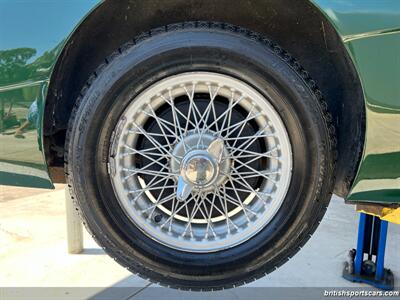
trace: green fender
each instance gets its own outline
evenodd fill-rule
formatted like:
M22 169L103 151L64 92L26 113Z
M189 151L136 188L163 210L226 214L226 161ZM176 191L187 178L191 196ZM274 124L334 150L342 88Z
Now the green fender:
M0 184L48 188L53 188L43 152L42 129L44 106L52 71L63 48L74 31L101 2L94 0L61 0L50 2L30 1L26 2L12 1L0 1ZM331 0L310 0L314 5L319 8L336 29L347 49L359 74L364 93L366 109L366 135L365 146L359 170L347 200L394 203L400 203L400 6L400 1L394 0L366 1ZM24 138L16 138L12 132L24 123L29 113L34 120L28 124Z

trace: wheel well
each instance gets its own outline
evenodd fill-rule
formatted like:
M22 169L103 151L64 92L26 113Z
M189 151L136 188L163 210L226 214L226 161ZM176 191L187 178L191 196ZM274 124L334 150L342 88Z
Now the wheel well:
M317 83L329 106L337 132L338 144L338 154L335 193L346 197L356 173L364 141L365 113L364 100L361 85L355 68L340 38L331 24L316 7L307 0L298 1L284 0L241 0L233 2L229 0L214 1L210 0L199 1L173 0L168 1L158 0L138 1L106 1L95 9L77 29L67 43L55 67L50 83L49 91L46 101L44 123L44 138L46 157L53 180L57 182L64 180L60 171L63 166L63 153L67 124L75 101L89 76L104 59L117 48L134 37L153 28L184 21L213 21L224 22L240 26L259 33L271 39L293 55L303 66Z

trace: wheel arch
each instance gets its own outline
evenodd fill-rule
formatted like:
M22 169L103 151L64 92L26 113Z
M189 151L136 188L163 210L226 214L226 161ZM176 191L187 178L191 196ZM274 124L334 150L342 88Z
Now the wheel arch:
M332 25L318 8L307 0L293 2L289 0L268 0L236 1L234 5L228 0L214 1L210 0L200 1L171 0L167 2L160 0L147 1L105 1L92 11L69 38L55 66L50 82L49 90L46 100L43 131L46 158L53 181L63 182L63 153L67 124L76 99L88 78L107 56L120 46L136 36L153 28L184 21L209 21L224 22L240 26L264 35L280 45L297 59L316 81L328 104L336 127L338 142L338 152L335 193L342 196L347 195L355 178L364 144L365 124L365 104L361 85L357 72L341 39Z

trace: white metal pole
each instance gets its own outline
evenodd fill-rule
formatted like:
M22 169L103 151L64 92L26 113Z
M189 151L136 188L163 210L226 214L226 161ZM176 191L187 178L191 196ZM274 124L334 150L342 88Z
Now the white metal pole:
M83 252L83 226L79 216L76 210L70 195L68 187L66 187L65 190L66 214L67 236L68 253L73 254L77 254Z

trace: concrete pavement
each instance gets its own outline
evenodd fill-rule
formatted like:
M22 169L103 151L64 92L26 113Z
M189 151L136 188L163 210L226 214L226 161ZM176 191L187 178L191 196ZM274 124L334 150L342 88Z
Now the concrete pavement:
M353 206L345 205L342 199L333 196L329 209L317 231L301 251L281 268L261 279L248 285L251 289L235 289L211 294L183 292L155 287L148 282L130 273L116 263L101 250L85 231L85 251L78 255L67 254L66 237L64 192L61 186L55 191L48 191L30 196L30 190L26 189L14 192L20 192L19 197L4 197L0 203L0 287L61 287L52 291L50 296L65 299L89 298L96 295L97 299L105 299L112 294L121 293L122 299L152 299L157 295L172 299L202 299L241 298L243 291L265 295L265 290L259 287L368 287L365 285L353 284L341 278L342 264L349 249L355 247L358 217ZM395 274L399 286L400 270L400 226L390 223L387 247L386 264ZM93 289L75 289L75 287L93 287ZM110 287L127 287L127 289L110 289ZM37 292L41 293L41 299L45 298L42 290ZM7 187L2 187L2 191L7 191Z

